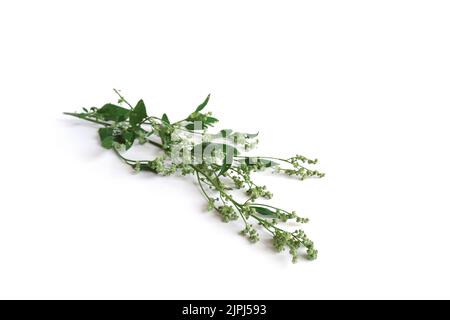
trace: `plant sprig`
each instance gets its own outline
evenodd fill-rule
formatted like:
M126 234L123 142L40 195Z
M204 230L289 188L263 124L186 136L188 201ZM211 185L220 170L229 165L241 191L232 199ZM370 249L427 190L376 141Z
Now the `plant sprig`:
M119 90L113 89L119 98L116 104L109 103L99 108L83 109L83 112L65 114L101 125L98 131L101 144L104 148L112 150L119 158L136 171L149 171L162 175L180 174L194 176L198 182L199 188L207 203L208 210L217 212L224 222L242 220L244 229L240 232L252 242L257 242L260 238L260 228L273 237L273 245L278 252L288 249L294 263L299 259L299 249L304 248L308 259L312 260L316 259L318 251L302 229L291 231L281 227L284 222L293 221L299 224L307 223L308 219L297 215L295 211L290 211L262 202L258 199L271 199L273 195L264 185L257 185L252 179L252 173L269 169L279 173L297 177L301 180L308 178L322 178L324 174L316 170L309 169L307 165L315 165L317 160L298 155L286 159L273 157L244 155L240 152L252 150L258 143L258 134L242 133L227 129L214 133L208 131L218 120L209 112L203 112L209 101L210 95L190 114L182 120L171 122L165 113L160 117L148 115L144 101L140 99L134 107L123 97ZM146 160L138 160L127 158L123 153L137 143L142 144L151 144L163 150L159 156Z

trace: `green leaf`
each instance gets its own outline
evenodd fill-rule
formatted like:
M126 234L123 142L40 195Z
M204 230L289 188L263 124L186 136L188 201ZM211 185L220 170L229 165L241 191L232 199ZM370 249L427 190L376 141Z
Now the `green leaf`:
M194 128L194 124L192 123L190 123L186 125L185 128L189 130L196 130Z
M218 143L207 142L203 142L202 145L202 150L207 149L205 148L213 149L217 148L222 150L224 154L228 154L231 152L232 155L235 156L239 155L239 151L234 147L230 145L226 144Z
M127 109L113 104L105 104L104 106L97 110L97 114L101 116L101 118L107 121L114 121L118 122L127 120L130 114L130 110Z
M147 142L147 138L150 136L150 132L147 131L140 127L134 127L132 129L135 135L135 138L138 139L140 144L143 144Z
M204 123L200 122L200 127L198 127L198 123L196 128L194 124L195 123L190 123L185 126L186 129L191 130L202 130L206 128L203 124Z
M224 157L222 165L220 170L218 174L218 176L221 176L222 175L231 168L233 162L234 156L237 155L237 149L228 145L223 144L222 147L224 153Z
M272 217L276 217L276 213L273 211L267 208L263 207L255 206L250 206L256 210L256 212L262 215Z
M213 125L211 124L218 122L219 120L213 117L207 117L202 121L198 120L191 122L185 126L186 129L191 130L203 130ZM198 127L196 129L195 124L196 123Z
M124 145L127 150L133 145L135 139L135 135L134 132L130 131L125 131L121 132L118 134L111 128L100 128L99 130L99 134L102 146L107 149L111 149L113 147L114 143L115 142Z
M107 149L111 149L113 145L114 140L113 133L113 129L111 128L101 128L98 130L102 146Z
M203 124L207 126L211 126L214 123L218 122L219 120L216 118L208 116L205 120L204 122L203 120Z
M130 131L126 131L124 132L123 132L119 139L122 140L124 145L125 145L127 151L133 144L135 139L135 135L134 132Z
M147 116L146 108L144 103L142 99L140 100L139 100L135 108L131 111L130 116L130 124L133 126L137 126L141 124L141 123Z
M172 132L168 129L171 129L168 127L162 127L160 131L159 130L159 135L161 139L162 144L164 148L165 149L169 149L169 148L171 141L172 136L171 138Z
M275 162L276 161L261 158L253 157L246 157L240 160L248 165L255 165L259 164L266 168L279 165L279 163Z
M195 125L193 122L186 125L185 127L186 129L194 131L195 130L202 130L208 128L208 127L204 122L196 121Z
M204 102L199 105L196 109L195 112L199 112L204 109L206 105L207 105L210 98L210 94L208 94L208 95L204 101Z
M233 131L234 130L228 129L224 129L219 132L221 133L219 133L222 138L225 138L231 135Z
M169 125L170 125L170 122L168 117L166 113L164 113L161 119L164 124Z
M225 158L221 167L221 169L218 174L218 176L221 176L222 175L231 168L232 165L231 164L227 164L226 159L227 158Z
M278 166L279 164L279 163L272 160L262 159L260 159L260 163L264 165L266 168L269 167Z
M156 173L158 172L156 170L152 168L151 163L152 162L147 162L145 163L141 163L140 166L140 170L143 171L147 171L151 172Z

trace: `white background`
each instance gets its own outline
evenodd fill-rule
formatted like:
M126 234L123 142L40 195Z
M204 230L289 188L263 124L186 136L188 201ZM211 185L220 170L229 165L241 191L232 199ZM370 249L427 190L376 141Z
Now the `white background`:
M256 298L286 299L321 298L450 298L449 112L450 102L450 2L444 1L122 1L2 1L0 5L1 174L0 231L0 298ZM95 126L62 116L64 112L116 101L111 88L120 88L130 101L145 100L150 113L159 116L166 111L173 120L187 115L211 92L210 110L221 120L219 127L261 132L260 153L278 155L302 154L321 159L319 167L328 174L324 179L307 181L261 176L258 181L266 181L275 195L273 202L311 218L311 223L304 227L319 249L319 260L291 265L288 254L275 254L266 239L254 246L237 234L239 224L223 224L215 215L205 212L204 201L193 179L134 174L109 151L100 147Z

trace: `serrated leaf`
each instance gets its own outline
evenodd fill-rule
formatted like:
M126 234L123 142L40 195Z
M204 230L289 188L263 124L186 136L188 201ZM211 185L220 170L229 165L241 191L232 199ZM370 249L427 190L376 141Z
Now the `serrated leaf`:
M131 111L130 116L130 124L133 126L137 126L141 124L141 123L147 116L146 108L144 103L142 99L140 100L139 100L135 108Z
M204 102L199 105L196 109L195 112L199 112L204 109L206 105L207 105L210 98L210 94L208 94L208 95L204 101Z
M273 211L267 208L263 207L255 206L250 206L256 210L256 212L262 215L270 217L276 217L276 213Z
M101 118L107 121L114 121L118 122L127 120L129 116L130 112L131 111L127 109L113 104L105 104L104 106L97 110L97 114L101 116Z

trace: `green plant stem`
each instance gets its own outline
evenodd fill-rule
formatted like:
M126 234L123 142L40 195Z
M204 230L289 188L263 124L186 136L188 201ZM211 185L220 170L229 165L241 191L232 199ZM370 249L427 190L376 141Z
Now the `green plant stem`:
M114 92L118 95L121 100L122 101L126 103L131 109L132 110L133 110L133 106L123 97L117 89L113 89Z
M199 173L200 172L196 171L196 176L200 186L202 192L207 199L207 200L211 200L212 199L206 192L203 187L202 182L200 178Z
M111 126L111 124L110 123L98 120L86 117L82 115L75 113L64 112L64 113L62 114L72 116L81 119L98 124L100 124L106 126Z
M155 146L161 148L159 149L163 149L163 145L157 142L153 141L149 139L147 139L147 142Z

